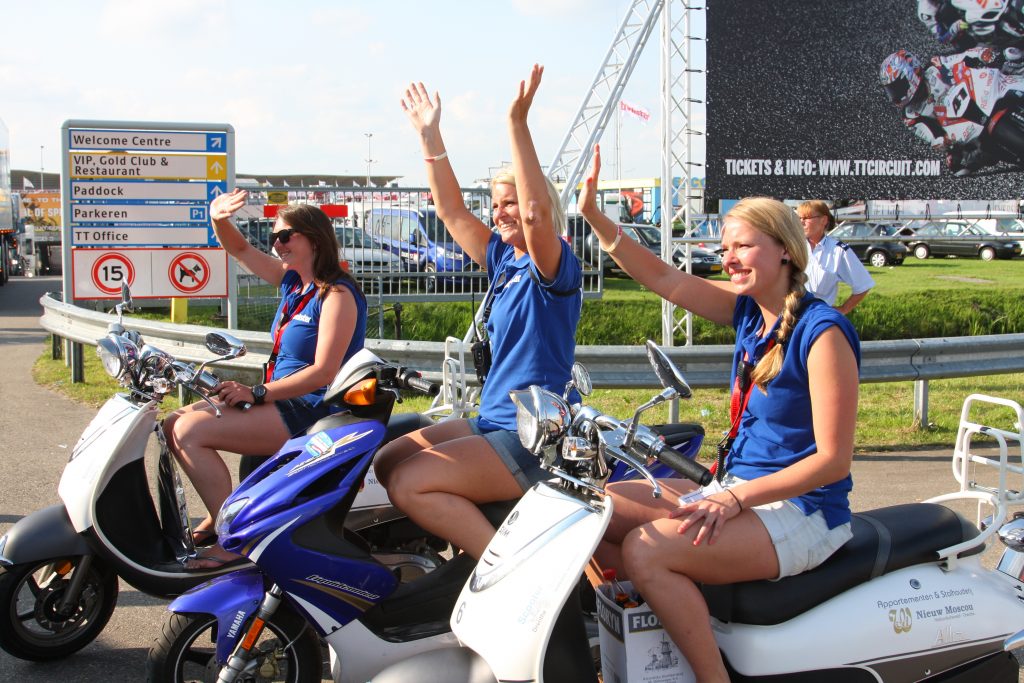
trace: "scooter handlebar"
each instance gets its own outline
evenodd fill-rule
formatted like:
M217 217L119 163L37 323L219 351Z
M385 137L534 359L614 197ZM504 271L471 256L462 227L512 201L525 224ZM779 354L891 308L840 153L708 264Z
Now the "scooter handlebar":
M423 379L419 372L406 368L401 371L399 379L399 383L402 387L414 390L430 396L437 396L440 392L440 387L438 383Z
M670 447L666 447L656 454L657 460L682 476L695 482L702 487L711 483L713 476L711 472L696 461L684 457Z

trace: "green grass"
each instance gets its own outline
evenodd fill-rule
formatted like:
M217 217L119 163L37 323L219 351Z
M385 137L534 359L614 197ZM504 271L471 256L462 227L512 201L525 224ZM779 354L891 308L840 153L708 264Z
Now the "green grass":
M864 341L876 340L1024 332L1024 259L985 262L978 259L917 259L912 257L899 267L868 268L877 285L850 317ZM580 345L639 344L649 338L661 341L661 307L659 298L626 276L606 278L603 299L585 301L576 339ZM402 316L402 338L410 340L442 340L448 336L463 337L476 310L470 302L404 304ZM265 303L249 307L241 299L239 314L241 329L268 330L275 308ZM734 337L731 329L694 318L694 344L729 344ZM215 306L191 305L188 319L190 323L222 328L226 323ZM393 312L385 314L385 338L396 338ZM142 316L166 320L167 310L152 309ZM371 334L376 334L376 314L370 322ZM686 342L681 332L675 340L678 345ZM840 300L849 295L841 286Z
M942 448L952 448L955 438L964 399L973 392L1024 402L1024 373L929 381L929 425L921 428L913 426L913 382L874 383L861 385L855 447L856 451L862 453L885 451ZM679 421L702 423L707 433L700 457L709 460L713 458L715 445L728 428L729 392L725 389L697 389L691 399L680 402ZM653 390L608 390L596 389L587 402L603 412L621 418L631 417L635 408L655 395ZM979 420L992 420L991 426L1013 429L1008 410L985 409L978 412ZM429 400L414 396L398 406L397 412L420 412L429 407ZM648 424L668 421L668 406L654 409L644 414L643 421Z

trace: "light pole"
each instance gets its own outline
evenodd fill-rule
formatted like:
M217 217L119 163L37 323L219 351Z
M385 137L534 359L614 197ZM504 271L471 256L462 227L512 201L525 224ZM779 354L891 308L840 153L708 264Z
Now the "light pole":
M366 179L366 187L369 188L371 181L371 166L374 160L371 157L371 143L373 134L372 132L363 133L367 139L367 155L366 162L367 166Z
M40 144L40 179L39 177L40 186L39 187L40 191L44 189L43 179L44 175L44 169L43 156L44 146Z

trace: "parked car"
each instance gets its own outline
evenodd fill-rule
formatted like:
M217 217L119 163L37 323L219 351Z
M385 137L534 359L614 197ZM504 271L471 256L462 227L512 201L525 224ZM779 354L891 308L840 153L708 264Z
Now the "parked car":
M430 273L461 273L476 269L475 265L451 236L443 222L437 215L434 208L392 207L384 207L367 210L364 217L364 229L378 246L400 258L406 265L408 270ZM432 292L436 285L435 278L431 277L426 282L427 290ZM461 281L464 279L452 277L445 281Z
M899 236L901 226L892 224L864 222L846 222L833 230L829 236L848 244L860 260L876 267L883 267L891 265L901 265L909 253L908 247L896 240L886 240L880 238L895 238Z
M650 225L632 224L619 224L624 234L650 250L656 256L661 258L661 233L659 228ZM706 277L722 272L721 258L715 253L709 250L693 246L691 250L691 272L697 276ZM676 267L685 268L685 253L683 245L675 246L672 256L673 263ZM585 253L591 254L600 250L595 236L588 230ZM610 256L605 255L603 266L606 274L613 272L622 272Z
M349 264L350 271L354 276L398 273L404 271L403 262L399 257L387 251L377 247L363 229L344 225L340 225L336 221L334 230L340 246L339 253L339 258Z
M988 262L997 258L1009 259L1021 254L1021 244L1013 239L991 235L976 226L957 221L932 221L928 222L912 222L903 227L901 233L910 236L907 245L917 258L924 259L930 256L948 256L979 257Z
M566 239L583 265L584 269L589 270L600 268L602 264L602 260L611 261L610 257L605 256L597 246L597 242L593 236L591 227L585 220L581 214L567 214L567 223Z

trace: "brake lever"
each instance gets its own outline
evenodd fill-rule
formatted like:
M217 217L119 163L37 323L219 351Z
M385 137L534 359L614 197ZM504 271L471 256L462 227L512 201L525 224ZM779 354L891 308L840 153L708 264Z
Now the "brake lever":
M613 457L625 462L647 480L651 485L653 490L651 495L655 498L661 498L662 492L660 485L654 477L646 468L642 462L631 453L623 449L622 444L613 444L607 437L615 432L599 432L599 437L602 450L606 451L611 450ZM600 453L601 458L605 456L605 453Z

